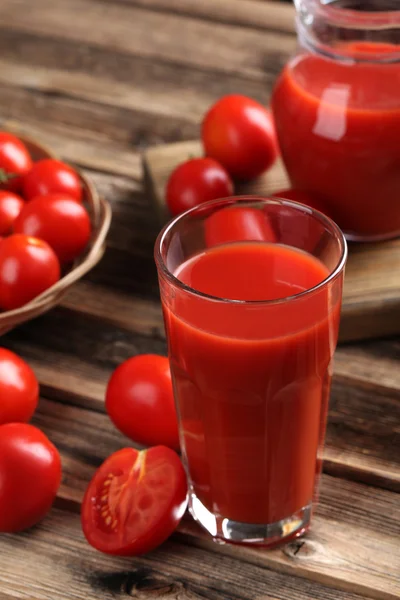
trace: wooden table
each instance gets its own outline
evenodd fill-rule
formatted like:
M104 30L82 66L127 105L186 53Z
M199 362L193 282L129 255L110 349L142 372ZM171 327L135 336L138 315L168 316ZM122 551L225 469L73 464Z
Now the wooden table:
M400 399L399 340L389 339L340 346L337 353L320 502L311 533L306 539L269 552L213 544L187 516L178 532L158 550L145 557L121 560L101 555L87 545L79 528L79 503L90 476L106 456L128 443L105 416L103 401L106 381L114 367L129 356L145 352L165 353L166 349L152 249L158 226L143 185L140 151L151 144L197 138L199 119L210 104L226 92L241 92L267 102L273 80L296 45L292 7L287 3L250 0L0 0L0 126L33 135L88 172L101 193L112 201L114 218L105 259L86 279L75 286L57 309L3 337L2 344L21 354L34 367L41 384L40 406L34 420L58 446L63 460L63 481L55 508L40 525L23 534L0 536L0 599L102 600L120 598L199 600L333 599L398 598L400 593L400 542L399 467Z

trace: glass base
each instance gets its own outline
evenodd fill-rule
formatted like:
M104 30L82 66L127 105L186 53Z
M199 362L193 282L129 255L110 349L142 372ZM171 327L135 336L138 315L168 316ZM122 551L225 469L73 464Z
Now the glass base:
M235 521L215 515L209 511L193 492L189 493L189 510L193 517L214 539L217 543L227 543L257 545L265 547L272 546L289 541L302 535L309 529L311 516L312 504L307 505L289 517L273 523L263 524L249 524Z
M344 232L344 236L348 242L365 243L371 243L387 241L398 238L400 237L400 231L392 232L393 233L370 235L362 235L351 232Z

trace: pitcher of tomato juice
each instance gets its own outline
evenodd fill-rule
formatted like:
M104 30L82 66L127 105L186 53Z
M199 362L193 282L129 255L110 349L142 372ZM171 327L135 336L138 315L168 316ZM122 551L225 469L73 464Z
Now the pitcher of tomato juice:
M322 214L295 202L275 199L233 198L203 204L177 217L159 234L155 250L180 434L182 454L189 480L189 507L194 518L215 538L226 541L269 545L304 533L308 528L321 466L321 453L325 432L332 360L337 340L344 267L347 253L345 240L339 228Z
M400 236L400 13L398 0L295 0L299 46L298 54L288 62L277 82L273 93L272 104L281 152L293 187L307 192L323 203L327 212L340 226L350 241L378 241Z

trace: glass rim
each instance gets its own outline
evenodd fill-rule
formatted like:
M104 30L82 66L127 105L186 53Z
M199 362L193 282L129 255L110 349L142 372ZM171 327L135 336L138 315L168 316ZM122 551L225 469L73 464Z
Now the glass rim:
M394 9L378 11L366 10L361 11L353 8L342 7L335 5L335 0L293 0L297 11L301 12L304 7L307 10L313 11L319 15L328 18L334 25L345 27L351 27L356 29L367 28L371 30L379 30L383 28L396 28L400 26L400 10Z
M282 304L304 298L317 292L333 281L342 273L346 263L348 254L347 242L342 231L334 221L319 211L301 203L273 196L259 196L246 195L242 196L232 196L206 202L196 206L176 216L164 226L158 235L155 243L154 256L157 268L173 286L195 296L211 301L229 305L237 305L258 306ZM318 220L329 230L333 233L339 242L340 254L338 262L326 278L316 285L299 293L281 298L267 300L239 300L219 297L202 292L184 283L169 270L162 256L162 246L167 235L175 228L177 224L190 217L197 212L203 211L209 207L240 204L241 202L279 205L307 213Z

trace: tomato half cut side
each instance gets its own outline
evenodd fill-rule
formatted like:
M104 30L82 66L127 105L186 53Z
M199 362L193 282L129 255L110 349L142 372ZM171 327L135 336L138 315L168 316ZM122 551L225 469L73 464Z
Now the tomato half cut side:
M187 500L187 488L186 475L182 464L177 454L172 450L163 446L157 446L147 450L139 451L133 448L125 448L111 455L96 472L88 487L83 500L81 516L82 528L87 541L98 550L110 554L128 556L143 554L157 547L173 533L186 510Z

